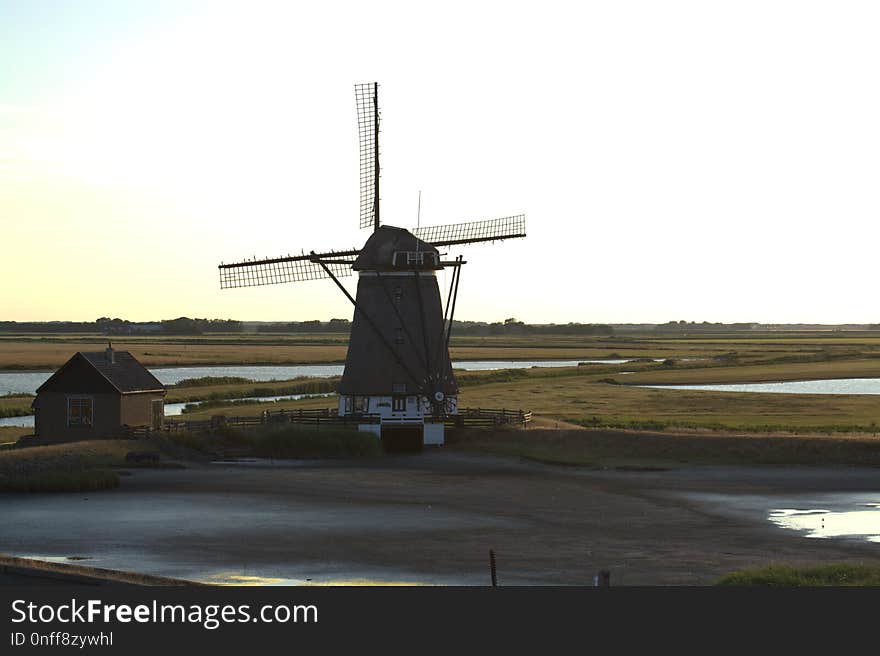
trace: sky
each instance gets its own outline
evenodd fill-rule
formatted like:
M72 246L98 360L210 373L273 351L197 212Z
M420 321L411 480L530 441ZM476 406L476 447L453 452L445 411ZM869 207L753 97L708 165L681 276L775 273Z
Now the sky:
M272 321L351 318L353 308L329 280L221 291L216 265L247 258L360 247L370 234L358 228L358 144L354 84L379 82L382 220L401 228L526 214L527 238L449 250L466 257L455 317L496 322L512 316L529 323L711 321L851 323L880 322L880 310L873 305L880 209L880 6L872 2L751 1L725 2L372 2L0 1L0 320L93 320L103 315L141 321L183 316ZM444 291L452 276L444 272L437 278Z

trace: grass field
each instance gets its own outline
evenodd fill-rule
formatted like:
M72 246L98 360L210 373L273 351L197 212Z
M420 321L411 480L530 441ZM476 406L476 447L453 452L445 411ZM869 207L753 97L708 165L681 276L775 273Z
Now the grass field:
M880 399L870 395L826 395L747 393L652 389L602 382L607 380L628 379L635 376L614 376L603 366L551 369L537 369L491 372L466 372L459 377L461 388L459 403L461 407L501 408L530 410L539 415L586 426L657 429L677 427L760 431L811 431L880 432ZM188 420L206 419L215 414L254 416L267 409L321 408L334 405L335 398L314 398L225 408L215 407L187 414ZM235 393L235 386L227 386L224 393Z
M689 358L693 359L734 358L738 364L809 362L836 360L880 359L880 332L838 332L831 331L808 333L742 333L723 335L666 336L662 335L606 336L551 335L531 336L452 336L451 352L453 359L589 359L613 357ZM233 364L294 364L343 362L346 354L347 336L343 334L221 334L192 337L111 337L115 348L130 351L145 364L153 366ZM0 369L52 370L63 363L75 352L103 350L109 337L91 334L43 335L0 333Z
M600 337L577 335L453 337L452 356L457 359L591 358L665 358L663 363L651 361L491 372L459 372L460 406L519 409L583 426L659 430L684 428L762 432L830 432L875 434L880 424L880 399L874 396L769 394L647 389L634 384L684 384L752 382L854 377L880 377L880 333L874 332L799 332L678 335L643 335ZM321 334L142 337L113 340L115 348L130 350L147 364L276 363L341 361L345 355L345 336ZM0 335L0 367L22 368L60 364L76 349L102 349L106 338L96 335L52 336ZM256 383L229 383L169 388L167 402L179 402L327 391L334 383L325 379ZM266 409L327 407L335 405L335 398L319 398L264 404L212 407L187 415L191 419L204 419L216 414L255 415ZM29 397L0 399L0 415L27 411Z

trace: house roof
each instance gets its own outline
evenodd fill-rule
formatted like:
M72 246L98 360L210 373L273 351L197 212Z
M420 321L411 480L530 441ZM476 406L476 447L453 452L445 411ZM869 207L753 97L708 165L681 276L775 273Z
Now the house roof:
M108 349L100 352L78 352L35 391L38 393L45 388L72 362L78 359L87 363L114 387L119 393L153 392L165 391L163 384L157 379L129 352ZM112 351L112 362L110 355Z

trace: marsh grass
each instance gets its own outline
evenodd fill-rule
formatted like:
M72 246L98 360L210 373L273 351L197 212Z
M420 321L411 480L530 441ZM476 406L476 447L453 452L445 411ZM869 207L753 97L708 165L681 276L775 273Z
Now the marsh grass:
M338 381L338 377L324 379L303 378L284 381L272 381L262 382L256 385L251 380L246 384L235 383L207 384L203 386L187 387L181 387L177 386L169 388L165 401L171 403L186 402L236 400L250 397L277 396L298 394L329 393L334 391Z
M245 377L229 376L205 376L207 377L190 378L182 379L177 383L168 387L178 388L211 386L222 385L245 384L251 384L256 381Z
M134 465L126 461L125 456L131 451L160 451L167 457L181 454L161 440L92 440L85 441L19 448L5 448L0 451L0 491L19 492L67 492L108 489L119 486L119 476L115 469L146 465ZM162 460L156 466L161 467L182 466L174 461Z
M880 566L842 563L800 567L788 566L773 566L743 570L729 574L720 579L716 585L725 586L762 586L785 587L846 586L880 586Z
M855 465L880 467L880 439L868 437L790 436L717 435L652 433L605 429L587 430L517 429L501 430L472 430L450 431L447 442L451 448L518 457L554 464L565 464L592 467L634 469L663 469L688 465L712 465L725 464L748 465Z
M0 397L0 418L24 416L32 414L31 404L35 396L22 394L12 394Z
M334 427L320 428L305 426L288 425L284 426L265 426L243 429L225 427L209 433L194 433L184 432L170 433L167 438L177 444L204 454L217 456L232 452L237 455L284 459L291 458L328 458L373 456L381 453L381 443L376 436L353 429L343 429Z

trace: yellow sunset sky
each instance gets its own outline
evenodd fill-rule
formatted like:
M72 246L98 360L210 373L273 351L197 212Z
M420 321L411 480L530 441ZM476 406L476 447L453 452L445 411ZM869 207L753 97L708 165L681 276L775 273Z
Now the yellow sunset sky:
M422 226L526 213L527 239L450 251L466 257L456 317L494 322L512 316L530 322L662 322L672 320L844 323L880 321L872 302L880 204L880 91L878 85L880 11L870 2L476 2L418 3L6 2L0 11L0 320L91 320L104 315L138 321L187 316L264 320L351 318L352 308L329 281L220 291L216 265L223 261L362 245L370 232L358 229L358 140L353 84L380 82L383 223L414 227L419 190Z

